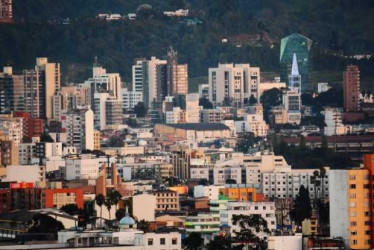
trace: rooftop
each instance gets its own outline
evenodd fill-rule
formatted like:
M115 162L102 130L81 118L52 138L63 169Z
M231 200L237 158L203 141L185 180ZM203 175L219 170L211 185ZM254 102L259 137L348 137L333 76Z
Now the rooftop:
M180 129L191 130L201 131L220 130L230 130L228 129L230 128L225 125L220 123L186 123L184 124L169 124L165 125L168 126Z

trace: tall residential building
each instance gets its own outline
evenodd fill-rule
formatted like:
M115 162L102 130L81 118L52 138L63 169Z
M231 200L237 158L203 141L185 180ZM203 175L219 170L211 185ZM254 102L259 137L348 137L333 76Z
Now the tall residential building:
M343 238L346 249L372 249L372 241L373 237L372 224L373 220L372 209L373 211L371 197L372 199L373 188L371 185L371 170L367 169L352 169L350 170L334 170L330 171L329 180L330 202L330 237L334 238L339 237Z
M152 103L160 103L164 100L168 93L167 86L167 76L166 74L167 70L166 66L168 61L164 60L160 60L152 56L150 60L142 59L137 60L135 64L132 68L133 78L133 84L132 88L134 92L142 93L144 104L145 102L146 107L152 107Z
M90 88L91 109L94 109L94 101L95 93L107 93L118 100L122 99L121 98L121 79L119 73L107 73L105 68L101 67L96 60L93 66L93 76L84 82L83 86Z
M105 103L106 126L106 128L110 127L114 128L122 124L123 124L123 119L122 102L112 97L107 99Z
M102 130L106 128L106 100L108 99L109 95L108 93L95 93L94 96L93 108L94 114L94 125L95 129L100 130Z
M12 68L10 67L4 67L3 73L0 72L0 114L10 114L14 109L14 89L12 73Z
M36 58L36 62L35 71L39 73L39 82L42 92L38 94L41 99L40 103L42 106L40 107L41 113L41 118L51 119L55 117L53 117L53 97L57 94L60 89L61 85L61 81L60 64L58 63L52 63L48 62L48 58Z
M54 97L60 89L60 63L49 63L47 58L36 58L36 64L35 69L31 70L23 70L24 86L24 111L28 111L33 118L53 119Z
M297 58L298 67L303 85L304 90L305 89L309 88L309 54L312 44L312 40L300 34L296 33L281 39L280 62L280 72L281 82L286 82L288 87L290 85L289 72L291 72L293 59L295 53Z
M0 22L8 22L12 20L13 18L12 1L13 0L0 0Z
M0 115L0 134L3 139L3 140L10 141L14 142L16 146L17 145L22 141L24 135L23 133L24 129L23 124L23 119L18 117L13 117L9 115Z
M178 55L176 51L171 47L168 49L167 56L167 83L168 95L172 95L175 96L180 95L184 95L188 94L188 65L186 64L178 64Z
M66 141L68 146L76 147L79 152L85 149L94 150L94 115L92 110L88 108L81 108L79 109L74 109L66 111L61 118L62 124L62 132L66 132Z
M346 71L345 70L343 75L344 87L344 107L345 111L358 111L360 107L360 102L359 104L360 96L360 72L358 66L352 65L348 65Z
M343 109L341 108L325 107L324 111L322 112L324 115L324 121L326 125L324 128L324 134L327 136L339 135L343 135L347 134L347 125L346 127L343 123L342 115L343 117Z
M195 93L196 94L187 94L186 97L186 106L185 117L186 123L199 123L200 121L200 112L201 108L199 105L199 94Z
M258 87L260 80L260 69L257 67L252 67L248 64L230 64L219 64L217 68L209 68L209 87L210 91L209 96L210 101L215 105L221 105L225 106L230 105L239 108L243 107L245 103L247 103L249 99L252 95L257 98L258 91Z
M287 112L287 117L288 123L293 124L300 124L301 120L301 97L300 92L298 88L294 88L296 89L287 90L283 95L283 105L285 109Z

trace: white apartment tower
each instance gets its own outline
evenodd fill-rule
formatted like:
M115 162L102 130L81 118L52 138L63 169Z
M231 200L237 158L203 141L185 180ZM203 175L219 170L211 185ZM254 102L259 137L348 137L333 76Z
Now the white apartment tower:
M92 110L88 108L80 108L78 109L67 110L61 118L62 122L62 131L67 133L66 134L67 145L75 147L80 151L85 149L94 150L94 115Z
M257 67L250 67L250 64L232 64L219 64L217 68L209 68L209 87L210 91L209 96L210 101L215 105L230 105L238 108L243 107L245 102L248 101L252 94L257 99L258 87L260 80L260 69Z

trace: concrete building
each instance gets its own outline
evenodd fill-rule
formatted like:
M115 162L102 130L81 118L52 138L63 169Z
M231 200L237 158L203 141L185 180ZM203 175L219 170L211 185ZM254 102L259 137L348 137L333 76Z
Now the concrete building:
M152 193L156 198L156 212L159 211L166 211L164 210L171 211L180 211L179 195L177 192L169 190L156 190L158 191L153 191Z
M204 98L209 99L209 84L199 84L198 90L199 96L199 98Z
M179 107L175 107L171 110L173 111L166 111L165 114L165 123L168 124L179 124L177 123L185 124L186 122L186 112Z
M348 130L348 129L343 123L342 114L343 116L343 110L340 108L338 108L326 107L322 113L324 114L324 120L326 125L324 128L324 134L327 136L339 135L343 135L347 134Z
M15 89L14 88L14 80L13 76L12 67L4 67L3 72L0 72L0 97L1 95L0 102L0 114L10 114L14 109L14 101L15 103L14 93ZM1 0L0 2L0 10L1 8ZM1 9L0 12L1 14Z
M9 115L0 115L0 133L3 140L8 140L14 142L16 146L17 145L22 141L24 134L23 119L21 118L16 117L12 117Z
M90 89L91 109L94 109L94 101L95 93L108 93L108 95L118 100L121 100L121 79L119 73L107 73L106 69L100 66L96 60L93 66L93 76L84 82L82 86L86 87Z
M142 92L134 91L130 91L126 88L122 88L121 90L122 100L122 106L123 110L129 110L134 109L134 108L139 102L143 102L143 94Z
M274 202L227 202L227 206L226 210L220 211L220 221L221 225L227 225L231 227L229 232L234 233L240 231L240 227L237 225L233 225L232 219L233 215L259 215L267 221L268 227L271 232L276 229L275 205Z
M166 124L168 125L160 124L156 124L154 130L156 136L160 136L171 137L175 138L177 140L186 140L194 142L211 141L222 138L231 138L231 132L229 128L223 124L217 123L190 123L188 124Z
M61 118L62 122L62 132L66 132L67 137L66 140L68 146L72 146L77 148L79 152L85 149L94 150L94 115L92 110L88 108L82 108L66 111Z
M3 140L0 139L0 166L2 167L12 165L18 165L19 163L17 148L16 144L15 143L11 141L7 141Z
M111 97L112 98L107 98L105 105L106 126L105 126L107 129L110 128L114 129L123 124L123 117L122 102L119 100L115 99Z
M219 190L225 186L221 185L210 185L208 186L198 185L194 187L194 196L195 198L208 197L209 200L217 200L219 197Z
M194 233L209 234L218 233L220 230L220 219L219 214L215 213L199 213L196 215L190 215L186 217L186 221L185 223L186 229L186 233Z
M231 106L238 108L242 108L252 95L256 98L258 91L258 86L260 82L260 68L252 67L248 64L235 64L219 64L217 68L209 68L209 99L214 105Z
M203 123L220 123L223 119L223 111L218 109L204 109L200 110L200 122Z
M187 94L186 96L186 100L185 119L186 123L199 123L200 121L200 112L201 108L199 105L199 95L197 94Z
M138 93L142 93L143 101L146 107L152 107L152 102L161 103L168 94L167 85L167 60L160 60L155 57L151 57L151 60L141 59L136 60L135 65L133 65L132 70L133 83L132 90Z
M132 201L132 214L137 221L144 220L150 222L155 221L155 212L157 208L157 199L155 195L143 193L144 194L133 195L135 196L131 197Z
M287 236L269 236L268 239L268 250L302 250L303 248L303 238L302 234L295 234L297 235Z
M294 124L300 124L301 120L301 95L300 90L296 88L297 89L287 90L283 95L283 105L287 113L287 123Z
M371 198L372 194L370 174L371 170L365 169L353 169L349 170L334 170L330 171L329 190L330 188L330 237L343 237L346 249L371 249L373 236L371 222L372 224L372 215L371 217L372 207Z
M360 72L358 66L352 65L348 65L343 75L344 98L344 110L348 112L353 111L358 111L360 108Z
M76 204L78 208L82 209L84 208L83 197L84 191L83 189L75 188L77 189L69 188L59 188L57 189L49 189L43 190L43 207L46 208L55 208L59 209L63 206L70 204Z
M96 130L94 132L94 150L100 150L101 146L101 135L100 131Z
M48 62L48 58L36 58L36 62L35 71L39 72L40 76L39 81L43 89L42 93L38 96L44 101L41 102L42 106L40 107L41 113L41 118L46 118L49 120L53 118L53 97L57 94L60 89L61 84L61 80L60 63L52 63Z
M269 127L266 123L263 118L263 114L245 114L244 116L244 120L242 121L235 121L235 131L238 133L250 132L254 133L255 136L259 137L263 137L267 136L267 134Z
M85 154L83 155L78 156L80 157L70 158L66 159L65 167L63 170L64 177L66 180L85 179L96 179L99 175L100 169L103 164L107 162L107 158L97 158L91 155L87 155Z
M169 96L187 95L188 93L188 65L186 64L178 64L178 55L176 51L174 51L172 47L170 47L167 52L167 87L168 91L167 92Z
M324 83L318 83L317 91L319 95L320 94L329 90L331 87L327 82L322 82Z
M6 177L1 180L4 182L25 182L34 183L39 187L44 187L45 185L45 168L44 166L32 165L10 165L12 166L7 166L7 168Z

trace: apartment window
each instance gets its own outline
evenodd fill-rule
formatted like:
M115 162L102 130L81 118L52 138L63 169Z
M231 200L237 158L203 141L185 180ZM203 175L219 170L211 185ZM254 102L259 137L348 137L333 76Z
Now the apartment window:
M357 226L357 222L356 221L352 221L350 222L351 226Z
M371 221L365 221L365 226L370 226L371 225Z
M356 184L351 184L350 187L350 189L356 189Z
M357 240L352 240L352 245L357 245Z
M350 198L355 199L356 197L356 193L351 193L350 196Z
M172 245L177 245L178 239L179 238L172 238Z
M165 245L165 238L160 238L160 245Z
M370 184L364 184L364 189L369 189L370 188Z
M351 231L351 235L357 235L357 231Z
M148 244L149 246L153 245L153 238L149 238L148 240Z
M371 231L370 230L366 230L365 233L365 235L371 235Z
M355 175L350 175L350 180L355 180L355 178L356 180Z

